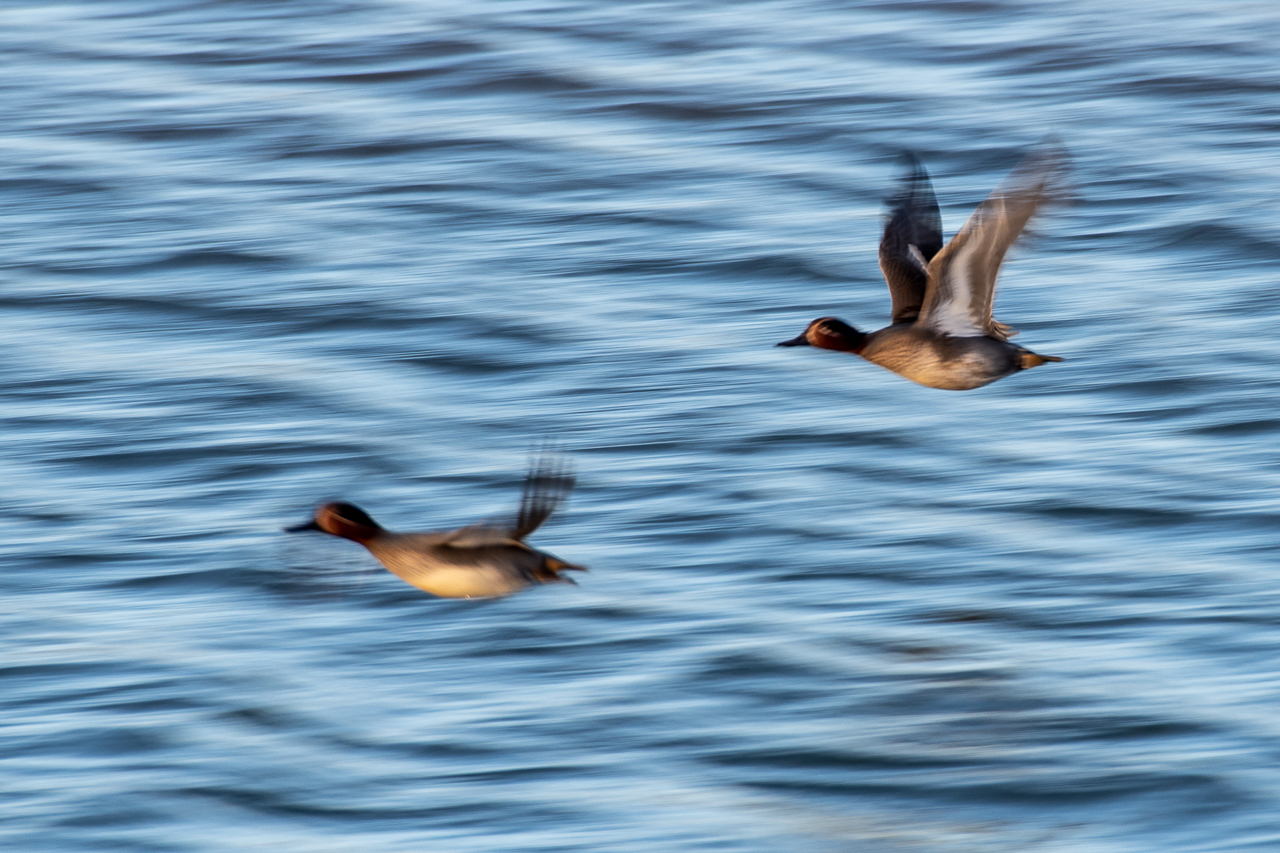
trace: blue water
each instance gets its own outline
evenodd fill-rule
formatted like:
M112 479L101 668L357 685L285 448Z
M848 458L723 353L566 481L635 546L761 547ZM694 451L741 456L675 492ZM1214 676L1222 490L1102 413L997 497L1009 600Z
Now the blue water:
M1280 850L1280 444L1277 261L1280 257L1280 18L1271 2L671 2L14 2L0 8L0 475L0 849L19 851L327 851L851 853L1150 853ZM826 313L874 329L889 317L874 250L897 154L910 147L932 171L948 235L1031 146L1054 134L1074 153L1073 204L1048 211L1005 265L996 311L1031 349L1068 358L966 394L927 390L848 355L771 347ZM438 601L396 580L351 542L280 533L325 499L354 500L393 529L451 527L513 510L530 449L549 439L577 462L579 490L532 541L591 570L578 587L545 587L498 602Z

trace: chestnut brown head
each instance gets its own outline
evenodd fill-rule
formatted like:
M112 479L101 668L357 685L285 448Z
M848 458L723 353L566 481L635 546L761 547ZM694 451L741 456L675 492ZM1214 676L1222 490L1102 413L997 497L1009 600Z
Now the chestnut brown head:
M796 338L778 343L776 346L810 346L832 350L857 353L863 348L867 335L861 332L838 318L824 317L812 321L803 333Z
M317 531L326 533L359 542L363 542L376 536L382 529L367 513L352 504L339 502L325 504L318 508L312 521L294 527L286 528L286 532Z

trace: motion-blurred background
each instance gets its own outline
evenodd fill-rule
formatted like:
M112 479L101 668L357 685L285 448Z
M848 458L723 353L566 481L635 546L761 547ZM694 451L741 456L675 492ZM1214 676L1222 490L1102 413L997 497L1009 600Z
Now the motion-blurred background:
M1273 2L537 2L13 2L0 9L0 480L0 848L17 851L307 851L873 853L1264 851L1280 848L1280 571L1276 570L1278 446L1280 17ZM890 312L874 254L897 153L912 148L933 174L948 237L1030 146L1051 133L1073 150L1075 204L1049 210L1006 264L995 312L1033 349L1069 359L964 395L921 388L853 357L771 347L825 313L876 329ZM580 488L534 543L593 569L578 588L552 587L491 603L437 601L396 580L350 542L280 534L324 499L352 499L393 529L449 527L514 510L529 449L549 437L577 462Z

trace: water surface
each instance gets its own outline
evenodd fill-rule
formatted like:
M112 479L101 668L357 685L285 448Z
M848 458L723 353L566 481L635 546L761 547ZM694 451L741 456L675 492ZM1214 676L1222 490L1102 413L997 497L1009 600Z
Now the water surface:
M0 11L5 121L0 133L0 470L4 479L0 633L0 846L21 851L733 851L1077 851L1125 853L1280 849L1280 617L1277 376L1277 18L1271 3L937 2L569 3L103 2L10 4ZM875 329L890 307L874 254L897 154L913 148L933 174L948 235L1027 150L1052 134L1074 152L1074 205L1049 212L1006 264L996 310L1030 348L1069 359L964 395L924 389L852 357L771 347L826 313ZM593 570L577 588L549 587L498 602L435 601L383 572L350 542L280 534L323 499L351 499L392 528L450 527L513 510L529 448L549 436L577 461L580 489L534 542Z

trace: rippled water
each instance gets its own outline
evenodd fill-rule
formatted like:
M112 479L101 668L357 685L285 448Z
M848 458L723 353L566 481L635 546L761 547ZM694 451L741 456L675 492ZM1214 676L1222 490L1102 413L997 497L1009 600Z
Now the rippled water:
M0 130L0 461L4 479L0 635L0 847L25 851L1108 851L1280 850L1280 612L1277 377L1279 17L1270 3L941 2L571 3L99 2L7 4L0 12L5 121ZM853 357L771 347L825 313L874 329L889 313L874 254L895 155L913 148L933 172L948 235L1030 146L1052 133L1073 150L1075 204L1049 213L1007 263L996 308L1028 347L1068 359L963 395L921 388ZM549 587L497 602L437 601L396 580L349 542L279 533L323 499L352 499L392 528L446 527L513 509L530 447L549 437L577 461L580 489L534 542L593 569L577 588Z

